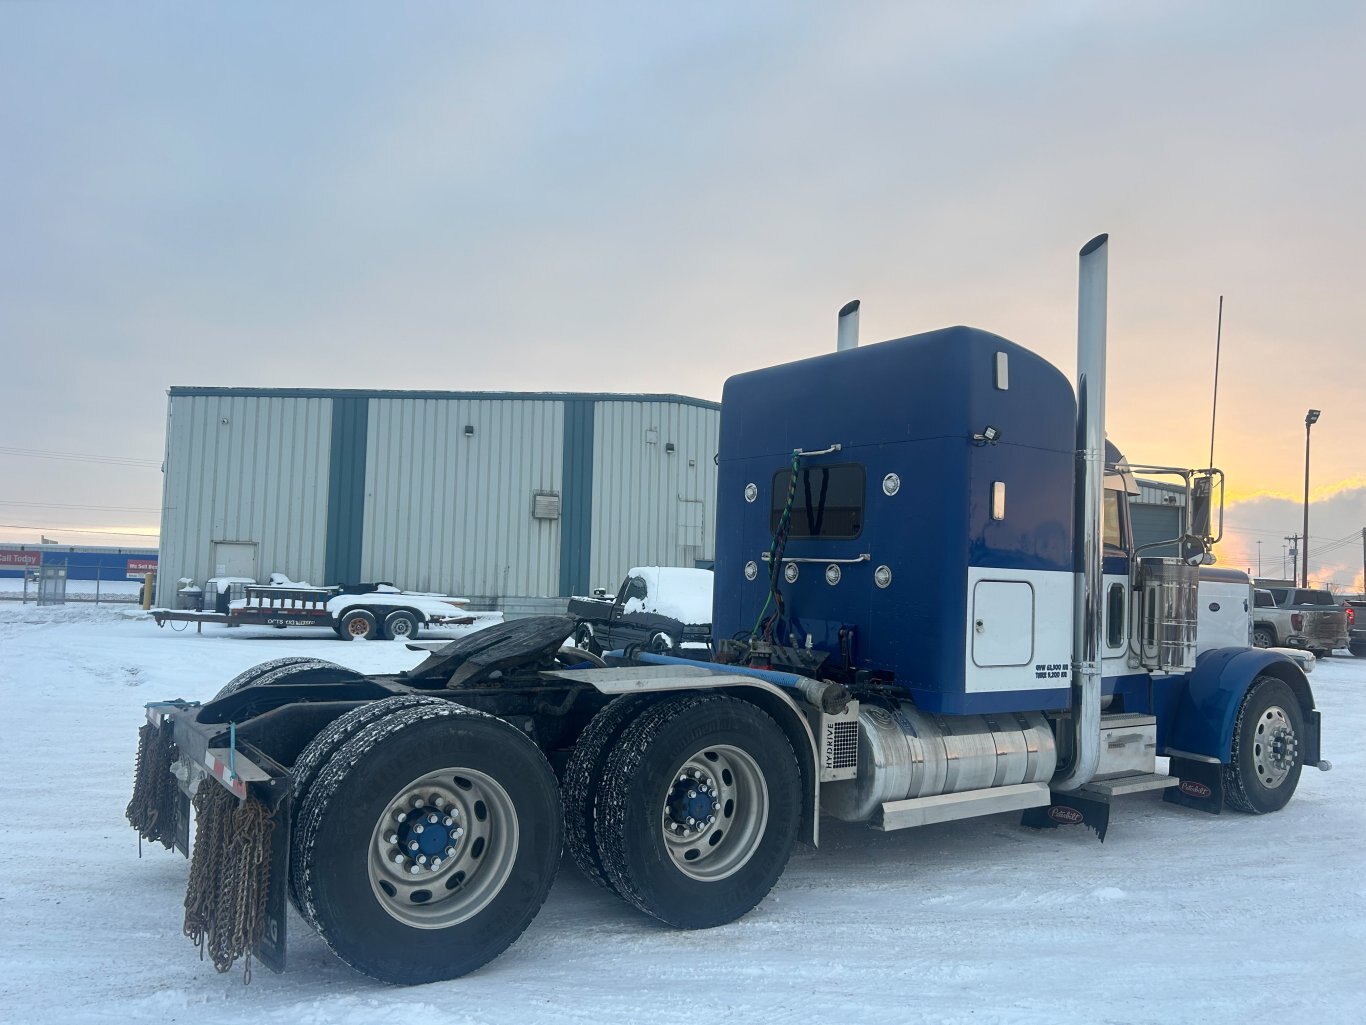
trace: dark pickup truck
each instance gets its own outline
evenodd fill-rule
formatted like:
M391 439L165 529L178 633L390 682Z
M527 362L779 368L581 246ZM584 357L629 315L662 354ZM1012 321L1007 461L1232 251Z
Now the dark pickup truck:
M688 648L706 654L710 642L713 574L710 570L672 567L642 567L631 569L614 598L601 589L590 597L570 597L568 614L580 620L574 636L576 646L594 653L637 645L656 653L689 654L681 649Z
M1343 602L1348 618L1348 626L1350 638L1349 648L1354 656L1366 658L1366 594L1343 596Z
M1278 639L1278 643L1307 648L1318 658L1336 649L1349 647L1348 617L1346 610L1329 590L1277 586L1267 588L1278 610L1291 612L1295 625L1295 635L1284 639Z

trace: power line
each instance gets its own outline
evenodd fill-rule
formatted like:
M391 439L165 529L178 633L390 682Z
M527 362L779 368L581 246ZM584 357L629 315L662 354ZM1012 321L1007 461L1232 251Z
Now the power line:
M0 501L0 506L16 506L32 508L78 510L118 511L127 512L160 512L160 508L152 507L132 507L97 505L50 503L39 503L16 501Z
M6 446L0 446L0 454L27 457L87 462L136 467L161 468L161 460L152 460L130 457L25 449Z
M0 528L18 529L38 532L47 531L67 533L93 534L126 537L139 537L159 539L159 533L120 532L82 529L62 526L49 525L40 527L27 525L0 523Z

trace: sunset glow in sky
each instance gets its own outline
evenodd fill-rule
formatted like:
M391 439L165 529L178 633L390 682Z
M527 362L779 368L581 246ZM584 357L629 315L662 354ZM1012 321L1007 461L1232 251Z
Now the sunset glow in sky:
M1217 297L1226 296L1215 462L1229 473L1228 538L1217 554L1233 566L1280 574L1282 537L1300 531L1306 409L1323 410L1312 436L1311 578L1362 590L1361 528L1366 525L1366 259L1365 6L1359 3L1072 3L642 5L5 3L0 9L0 324L6 381L0 437L0 540L136 541L74 530L156 532L167 386L192 385L667 391L717 399L727 375L832 349L839 305L861 297L864 343L964 322L1020 341L1073 374L1077 247L1102 230L1110 233L1109 435L1134 462L1201 465L1208 459ZM101 455L94 463L32 453Z

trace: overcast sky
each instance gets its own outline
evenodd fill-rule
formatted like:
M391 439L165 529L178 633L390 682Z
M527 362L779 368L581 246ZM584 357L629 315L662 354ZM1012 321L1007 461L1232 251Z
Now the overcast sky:
M79 4L0 1L0 343L3 354L0 521L68 540L129 541L70 529L156 531L167 386L172 384L676 392L717 399L727 375L832 348L836 308L859 296L865 343L961 322L1000 332L1074 371L1076 249L1099 230L1111 232L1109 434L1135 461L1202 465L1208 457L1217 296L1226 295L1216 461L1230 474L1232 505L1223 561L1247 567L1300 527L1305 409L1324 410L1313 436L1313 544L1330 552L1314 577L1360 579L1361 544L1327 547L1366 526L1366 258L1365 5L1359 2L823 4ZM150 460L147 466L36 457L17 450ZM0 540L36 540L36 532L5 525Z

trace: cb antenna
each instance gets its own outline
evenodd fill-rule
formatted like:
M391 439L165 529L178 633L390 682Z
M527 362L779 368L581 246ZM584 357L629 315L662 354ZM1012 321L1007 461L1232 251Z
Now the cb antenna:
M1221 341L1223 297L1219 295L1218 316L1216 335L1216 355L1214 377L1211 428L1210 453L1208 467L1213 469L1214 465L1215 426L1217 415L1217 397Z

